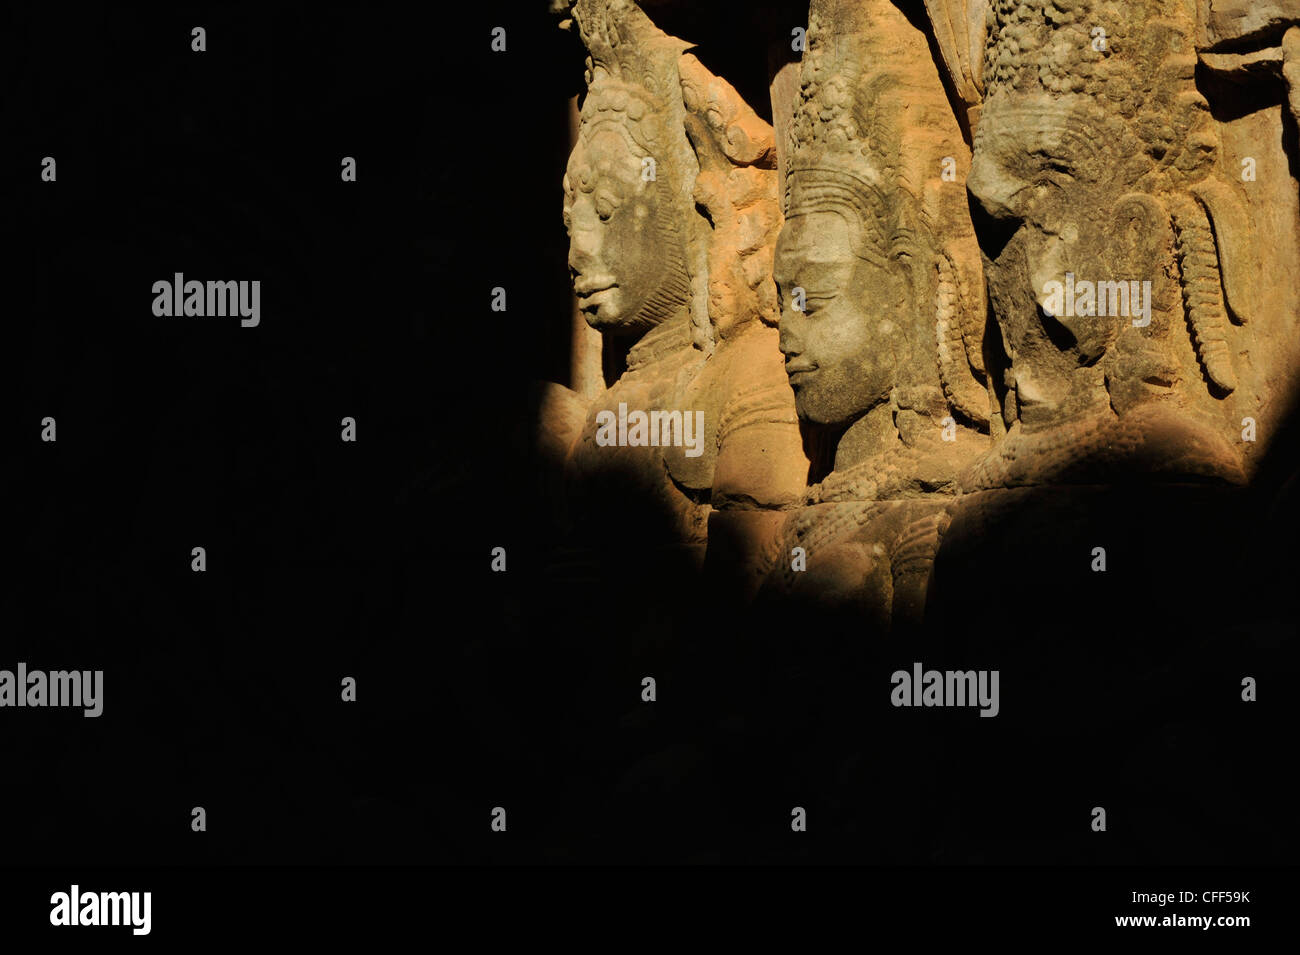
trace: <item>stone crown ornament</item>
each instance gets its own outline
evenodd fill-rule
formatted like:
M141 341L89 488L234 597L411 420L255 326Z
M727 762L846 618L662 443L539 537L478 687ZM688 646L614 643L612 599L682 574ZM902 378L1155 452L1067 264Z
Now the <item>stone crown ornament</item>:
M1164 0L1027 0L995 0L987 10L988 38L983 75L988 99L1005 90L1042 90L1055 95L1078 94L1092 98L1107 116L1129 123L1142 141L1154 170L1171 172L1174 180L1203 178L1213 165L1216 143L1207 103L1195 88L1194 24L1183 13L1183 4Z

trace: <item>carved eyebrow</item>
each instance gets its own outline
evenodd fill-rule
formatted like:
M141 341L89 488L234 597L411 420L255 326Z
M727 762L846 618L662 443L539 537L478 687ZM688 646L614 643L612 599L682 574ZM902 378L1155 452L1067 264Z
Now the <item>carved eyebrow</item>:
M805 304L810 303L824 303L835 300L842 293L838 290L825 291L818 289L813 289L794 283L785 282L780 284L782 300L789 300L793 298L792 292L795 287L803 288Z
M604 203L612 206L616 208L622 205L627 198L622 191L612 188L607 184L602 184L602 186L594 191L593 202L598 205Z

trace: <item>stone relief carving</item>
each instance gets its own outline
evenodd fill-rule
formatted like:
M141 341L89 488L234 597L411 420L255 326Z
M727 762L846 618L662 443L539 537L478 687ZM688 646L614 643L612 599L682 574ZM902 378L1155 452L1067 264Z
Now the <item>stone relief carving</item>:
M800 418L833 445L833 470L807 491L807 507L791 516L777 574L781 588L857 594L886 623L896 596L919 609L921 595L895 578L924 568L926 551L936 543L961 470L988 447L988 399L982 364L983 292L978 250L961 181L971 158L923 32L889 1L815 0L809 12L808 44L790 136L786 220L778 245L774 276L782 294L781 343ZM797 570L787 556L796 546L818 554L815 570Z
M713 75L688 51L689 44L665 35L631 0L576 0L570 11L589 55L578 136L564 178L564 219L570 238L569 264L580 309L607 341L627 348L626 368L573 426L574 400L567 400L569 425L549 424L562 434L576 434L566 453L570 482L583 505L598 503L604 490L643 497L663 512L666 544L688 548L701 562L710 519L741 546L738 559L761 555L762 541L779 527L779 510L799 500L808 469L777 344L777 298L770 278L773 247L780 224L773 132L723 79ZM637 431L636 415L646 415L650 425Z
M589 54L588 91L564 189L575 291L591 325L630 346L626 371L583 414L566 452L574 482L584 488L631 476L675 513L673 536L718 563L738 565L742 592L856 605L880 625L923 617L929 567L959 500L1001 489L1133 481L1243 485L1293 389L1300 355L1300 234L1296 184L1300 14L1297 3L1159 0L812 0L796 97L772 91L784 175L778 204L775 133L734 90L628 0L579 0L568 5ZM706 410L706 441L698 456L677 447L603 447L597 417L618 407ZM1216 83L1250 87L1254 106L1236 109Z
M1120 473L1243 482L1245 473L1238 421L1256 411L1264 399L1249 326L1258 321L1262 276L1254 248L1248 191L1223 161L1220 130L1196 81L1195 23L1180 2L1101 3L1041 1L991 4L984 76L985 94L968 188L991 220L984 240L989 294L1007 364L997 394L1007 435L966 477L967 488L1100 480Z

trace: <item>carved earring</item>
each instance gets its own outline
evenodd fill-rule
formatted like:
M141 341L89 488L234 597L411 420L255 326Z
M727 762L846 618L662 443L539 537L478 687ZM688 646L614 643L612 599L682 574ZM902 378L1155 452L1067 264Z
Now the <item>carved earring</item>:
M942 390L951 407L965 418L978 426L988 425L990 416L988 390L973 376L963 329L974 315L968 314L973 298L962 287L960 273L946 248L935 257L933 267L936 273L934 305L937 352Z

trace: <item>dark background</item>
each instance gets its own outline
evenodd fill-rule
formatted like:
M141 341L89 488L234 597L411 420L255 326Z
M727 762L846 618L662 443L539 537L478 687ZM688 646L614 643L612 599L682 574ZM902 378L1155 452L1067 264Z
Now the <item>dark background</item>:
M10 861L363 860L484 858L509 848L487 840L491 805L517 806L520 829L530 814L518 792L520 742L497 707L511 704L515 644L543 640L547 622L524 615L531 503L526 497L530 381L566 375L569 309L560 183L567 147L566 98L581 85L581 58L538 3L503 9L400 4L257 3L73 10L49 4L5 7L5 216L14 242L7 264L7 343L10 552L1 667L104 669L106 711L96 720L63 710L4 710L2 806ZM193 279L262 280L262 324L243 329L236 318L154 318L150 286L178 271ZM507 545L511 571L489 577L490 549ZM39 420L57 418L58 443L39 442ZM489 50L493 25L508 28L508 53ZM508 313L490 311L491 288L508 287ZM57 183L38 180L42 156L57 158ZM358 679L358 703L340 702L342 677ZM208 832L190 832L191 807L208 810ZM357 158L357 183L340 181L341 157ZM193 546L207 547L207 573L190 572ZM340 441L342 416L357 418L357 443ZM191 27L207 28L207 52L191 51Z
M536 3L472 5L256 3L74 11L43 5L7 9L3 23L5 317L7 571L0 668L104 670L104 716L88 721L76 710L7 709L0 713L0 812L6 863L642 861L1083 862L1282 861L1293 838L1280 725L1293 725L1295 518L1294 456L1266 470L1267 483L1199 524L1180 563L1141 530L1150 500L1082 504L1067 535L1025 538L1015 520L941 587L935 657L877 642L812 612L732 620L677 573L638 580L636 539L579 575L555 571L557 543L531 448L537 380L566 381L570 311L560 183L568 147L567 99L581 90L582 50ZM1103 712L1096 720L920 714L888 707L888 673L915 660L1002 666L1004 715L1013 704L1009 673L1060 674ZM751 20L704 8L660 20L766 113L767 36L787 36L799 19L763 6ZM179 271L189 279L262 280L262 324L247 330L234 318L154 318L151 285ZM1061 575L1098 520L1161 570L1140 585L1120 561L1103 594L1086 574ZM1238 702L1242 673L1260 678L1260 703ZM1112 832L1088 832L1091 806L1106 805ZM639 702L642 674L660 678L659 703ZM810 832L790 833L790 806L809 809ZM489 831L491 807L507 807L509 833ZM508 548L508 573L489 572L494 546ZM342 416L357 418L358 442L339 441ZM340 182L341 157L357 158L358 182ZM58 443L39 441L43 416L57 418ZM507 27L507 53L490 51L491 27ZM191 573L191 547L207 548L207 573ZM58 160L58 182L39 181L44 155ZM207 52L191 52L191 27L207 28ZM507 288L507 312L490 311L492 287ZM192 807L207 809L208 832L191 832ZM357 678L358 702L339 700L345 676ZM1203 638L1198 620L1237 622ZM1168 678L1173 688L1117 703Z

